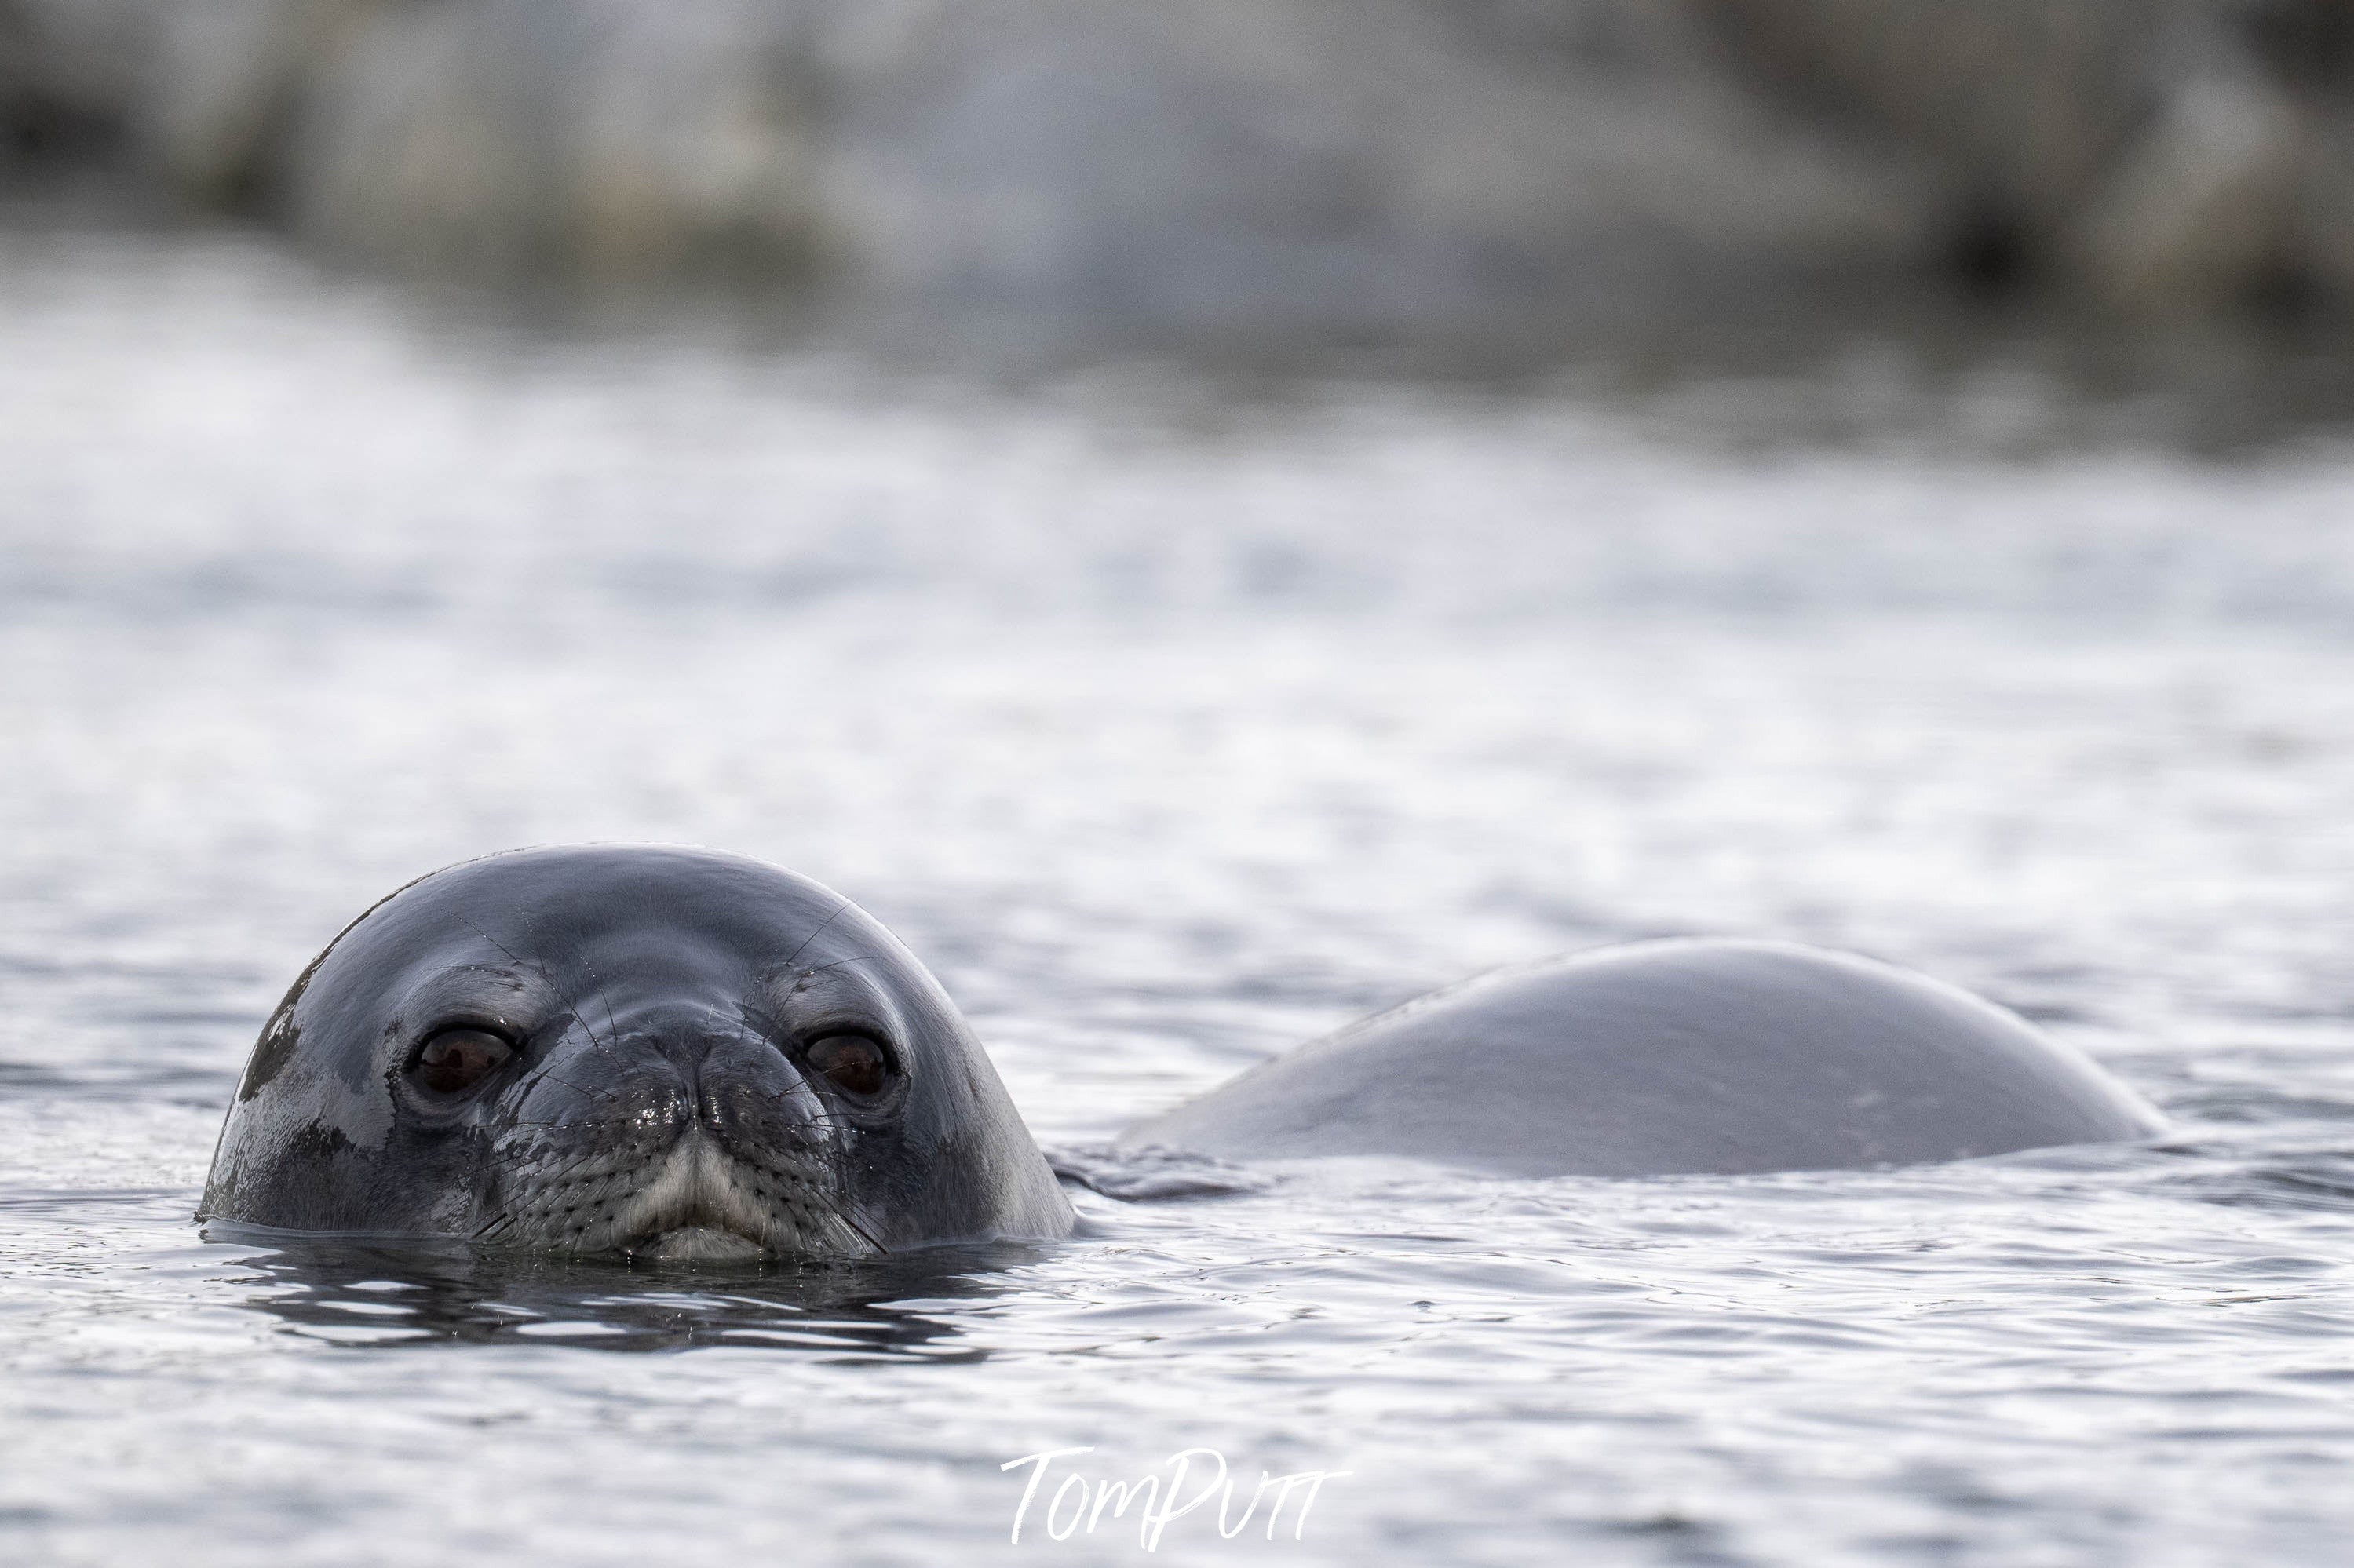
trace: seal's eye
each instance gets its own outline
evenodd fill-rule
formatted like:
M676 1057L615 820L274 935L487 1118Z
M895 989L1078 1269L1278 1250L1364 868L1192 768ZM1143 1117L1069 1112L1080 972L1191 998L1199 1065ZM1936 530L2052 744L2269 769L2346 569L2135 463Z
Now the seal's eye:
M455 1096L475 1086L514 1054L514 1047L502 1037L480 1028L460 1027L442 1031L426 1042L409 1066L410 1076L419 1086L437 1096Z
M889 1059L878 1043L860 1035L836 1034L822 1038L810 1046L806 1054L810 1067L843 1092L858 1099L880 1095L888 1085L891 1069Z

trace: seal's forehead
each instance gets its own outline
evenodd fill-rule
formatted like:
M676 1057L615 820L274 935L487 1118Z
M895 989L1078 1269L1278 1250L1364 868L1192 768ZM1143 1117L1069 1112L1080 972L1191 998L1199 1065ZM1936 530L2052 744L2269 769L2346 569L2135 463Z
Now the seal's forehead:
M807 878L751 859L701 851L630 846L594 846L511 853L456 865L410 885L369 913L348 935L359 945L374 949L397 948L415 958L461 948L487 948L521 965L548 964L617 947L648 954L697 948L761 969L789 961L794 950L823 931L847 906L847 900Z

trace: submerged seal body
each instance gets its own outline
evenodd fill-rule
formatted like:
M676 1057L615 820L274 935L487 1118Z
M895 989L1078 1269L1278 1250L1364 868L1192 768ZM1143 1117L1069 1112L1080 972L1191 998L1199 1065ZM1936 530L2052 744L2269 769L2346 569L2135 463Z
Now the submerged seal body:
M515 852L455 865L405 886L355 920L306 969L262 1031L223 1128L200 1213L206 1217L305 1230L440 1234L572 1253L681 1258L864 1255L938 1241L1067 1234L1074 1214L971 1031L934 979L893 937L850 901L790 872L740 857L689 850L603 846Z
M1870 960L1786 944L1715 939L1635 943L1481 978L1385 1012L1267 1063L1123 1134L1121 1148L1159 1147L1241 1160L1341 1155L1410 1158L1473 1171L1521 1176L1757 1172L1925 1163L2038 1148L2146 1137L2164 1126L2158 1112L2082 1054L2045 1037L2014 1015L1956 989Z

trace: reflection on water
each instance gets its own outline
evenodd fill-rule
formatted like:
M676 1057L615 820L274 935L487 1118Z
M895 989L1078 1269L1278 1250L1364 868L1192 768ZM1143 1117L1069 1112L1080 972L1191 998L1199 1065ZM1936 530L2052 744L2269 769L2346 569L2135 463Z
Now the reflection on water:
M477 1344L529 1343L638 1353L728 1345L775 1348L833 1359L979 1361L987 1351L957 1342L957 1327L925 1310L925 1302L982 1300L1013 1287L997 1276L1040 1257L1041 1248L1013 1244L936 1247L882 1258L684 1268L627 1262L546 1257L406 1238L300 1236L214 1221L206 1227L207 1239L259 1249L241 1261L253 1271L224 1281L253 1287L248 1300L302 1333L354 1348L393 1348L451 1341Z

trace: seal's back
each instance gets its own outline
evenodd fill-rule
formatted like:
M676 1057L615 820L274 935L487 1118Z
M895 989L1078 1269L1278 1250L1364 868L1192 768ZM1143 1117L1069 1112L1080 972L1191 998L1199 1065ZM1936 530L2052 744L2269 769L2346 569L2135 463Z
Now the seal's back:
M2010 1012L1937 981L1863 959L1781 943L1676 939L1628 945L1496 973L1405 1004L1276 1059L1125 1133L1123 1147L1167 1147L1242 1160L1342 1155L1408 1158L1508 1176L1725 1173L1902 1165L2150 1135L2165 1124L2154 1108L2082 1054L2048 1038Z

